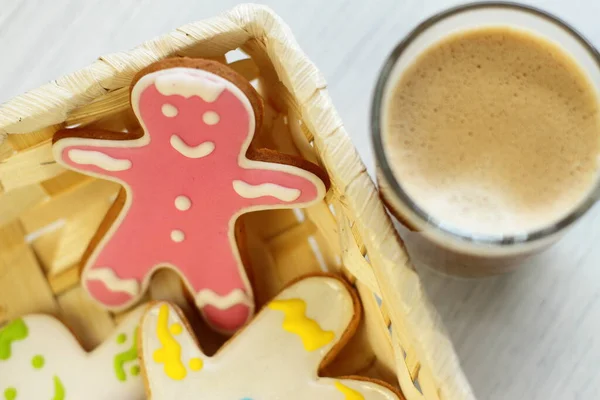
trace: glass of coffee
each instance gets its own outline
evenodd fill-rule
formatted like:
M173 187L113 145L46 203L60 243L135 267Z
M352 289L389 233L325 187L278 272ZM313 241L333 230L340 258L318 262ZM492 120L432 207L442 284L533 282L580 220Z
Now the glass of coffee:
M411 255L416 261L452 274L482 276L506 272L522 264L523 258L551 245L600 198L600 56L590 43L567 24L543 11L512 3L477 3L454 8L434 16L417 27L396 47L384 66L377 84L372 107L372 133L380 192L389 210L397 219Z

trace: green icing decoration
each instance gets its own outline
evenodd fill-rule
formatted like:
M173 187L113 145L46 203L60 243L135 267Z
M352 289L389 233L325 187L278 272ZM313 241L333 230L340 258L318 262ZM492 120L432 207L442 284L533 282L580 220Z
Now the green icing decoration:
M127 380L127 376L124 367L125 363L137 360L138 352L137 354L138 328L134 332L134 338L132 342L132 346L127 350L121 353L117 354L114 358L114 368L115 374L118 380L123 382Z
M5 400L15 400L17 396L17 391L16 389L11 387L11 388L6 389L4 392L4 396Z
M22 319L17 319L7 325L7 326L0 330L0 360L8 360L11 355L11 344L16 341L25 339L28 335L28 329L26 325Z
M130 372L132 376L138 376L140 373L140 367L137 365L135 365L131 367Z
M33 368L37 369L41 369L44 365L45 364L45 360L43 356L39 355L35 355L32 360L32 364Z
M122 344L126 342L127 338L127 335L124 333L122 333L117 336L116 340L118 344Z
M50 400L65 400L65 390L63 385L60 379L56 376L55 375L53 379L54 383L54 397Z

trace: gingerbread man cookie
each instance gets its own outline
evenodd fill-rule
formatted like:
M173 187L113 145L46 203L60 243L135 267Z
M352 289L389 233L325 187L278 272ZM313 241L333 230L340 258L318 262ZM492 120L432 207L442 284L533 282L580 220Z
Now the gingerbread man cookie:
M68 329L59 321L49 315L30 315L13 321L0 329L0 399L5 400L28 400L41 399L64 400L112 400L116 399L129 400L141 400L145 398L137 351L138 326L144 309L138 308L129 315L103 344L90 353L84 351Z
M318 372L350 338L356 328L360 314L360 306L355 295L344 282L332 276L312 276L297 282L283 291L257 315L253 321L235 336L213 357L206 356L199 347L185 320L177 310L168 303L157 303L150 308L142 320L141 333L141 359L149 398L156 400L178 399L183 400L258 400L275 399L298 400L314 399L325 400L400 400L400 396L387 385L362 378L320 378Z
M250 143L262 120L262 101L249 82L227 67L214 61L194 59L170 59L156 63L140 72L132 82L131 105L143 129L143 135L138 135L80 129L63 130L55 135L53 150L56 159L67 167L89 175L108 179L121 183L127 192L127 199L121 213L87 258L82 275L84 286L94 299L111 309L124 309L139 300L148 286L151 275L157 268L166 266L178 271L200 310L211 325L221 331L235 331L251 317L254 306L253 295L236 242L234 227L239 216L248 212L268 209L304 207L323 199L326 189L326 174L316 165L299 158L265 150L249 151Z

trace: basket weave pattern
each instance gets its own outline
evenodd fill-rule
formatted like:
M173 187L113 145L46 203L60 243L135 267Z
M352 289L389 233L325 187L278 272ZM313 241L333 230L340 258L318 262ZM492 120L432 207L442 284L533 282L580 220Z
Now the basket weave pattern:
M231 67L256 84L265 102L265 125L253 144L301 156L325 166L333 184L324 202L303 211L280 210L250 214L244 217L259 306L298 275L325 269L345 275L358 289L366 315L358 333L326 373L339 375L355 373L383 379L399 387L408 400L473 399L472 392L461 371L456 355L435 311L428 302L416 274L371 181L327 94L325 80L297 45L288 27L267 8L244 4L219 17L187 25L130 51L104 56L90 66L5 103L0 110L0 323L29 312L47 312L60 316L75 331L85 348L93 348L107 336L122 315L113 315L90 302L79 285L80 261L90 240L119 197L119 185L64 170L51 157L51 137L61 127L84 126L122 131L136 129L137 122L128 105L128 86L137 70L163 58L177 56L211 58L226 63L225 53L238 48L250 57L228 63ZM164 270L154 276L148 297L175 301L185 309L189 304L176 275Z

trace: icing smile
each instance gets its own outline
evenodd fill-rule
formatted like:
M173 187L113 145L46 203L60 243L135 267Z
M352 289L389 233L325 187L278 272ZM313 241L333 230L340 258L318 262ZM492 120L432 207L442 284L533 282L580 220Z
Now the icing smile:
M209 155L214 151L215 147L214 143L210 141L204 142L196 146L189 146L177 135L175 134L171 136L170 143L172 147L182 155L188 158L195 159L201 158L205 157Z

